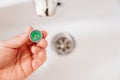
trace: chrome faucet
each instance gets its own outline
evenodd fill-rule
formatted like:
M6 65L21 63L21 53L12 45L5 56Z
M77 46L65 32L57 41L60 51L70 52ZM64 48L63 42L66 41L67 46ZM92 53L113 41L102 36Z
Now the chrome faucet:
M53 14L56 12L57 4L61 2L58 0L33 0L34 2L35 10L37 14L38 15L42 17L54 15Z

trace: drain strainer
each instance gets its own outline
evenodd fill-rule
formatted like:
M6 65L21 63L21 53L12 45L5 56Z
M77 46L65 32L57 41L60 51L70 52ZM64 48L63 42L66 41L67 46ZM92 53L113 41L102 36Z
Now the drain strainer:
M57 34L53 39L53 47L57 53L61 55L65 55L69 54L74 50L75 46L75 41L73 37L69 34L67 33L59 33L61 34Z

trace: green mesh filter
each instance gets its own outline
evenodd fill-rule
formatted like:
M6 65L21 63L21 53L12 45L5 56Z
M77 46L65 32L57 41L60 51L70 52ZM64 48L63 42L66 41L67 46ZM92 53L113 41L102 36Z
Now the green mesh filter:
M34 30L30 33L29 37L32 42L39 42L40 41L42 37L42 33L38 30Z

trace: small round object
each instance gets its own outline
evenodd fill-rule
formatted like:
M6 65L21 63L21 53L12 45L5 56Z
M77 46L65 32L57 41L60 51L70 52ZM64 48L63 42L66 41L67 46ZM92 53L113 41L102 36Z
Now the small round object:
M42 33L38 30L34 30L30 33L29 37L31 41L36 43L40 41L42 38Z

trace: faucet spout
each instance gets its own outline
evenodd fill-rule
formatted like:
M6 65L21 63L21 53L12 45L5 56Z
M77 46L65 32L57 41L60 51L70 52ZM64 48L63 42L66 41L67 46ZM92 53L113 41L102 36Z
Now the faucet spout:
M36 10L37 15L41 16L42 17L49 16L53 15L56 11L57 4L56 0L34 0L35 12Z

